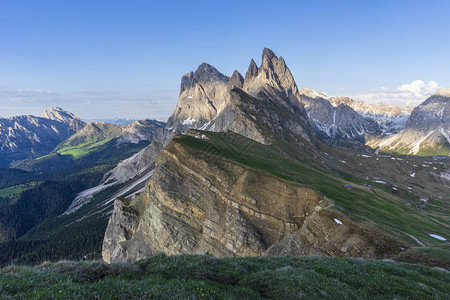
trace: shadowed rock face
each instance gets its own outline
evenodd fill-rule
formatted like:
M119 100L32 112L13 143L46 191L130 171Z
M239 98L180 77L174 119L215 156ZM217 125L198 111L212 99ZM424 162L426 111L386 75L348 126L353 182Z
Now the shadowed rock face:
M382 257L397 247L381 253L377 253L377 243L392 245L396 243L384 235L371 229L355 224L339 213L329 210L329 202L313 190L292 182L288 182L264 172L252 169L220 157L190 148L173 139L166 148L158 155L155 172L148 184L144 193L131 200L120 200L115 202L115 211L109 222L103 246L103 257L106 262L134 261L157 254L162 251L168 254L197 253L209 253L216 256L309 255L356 256L371 258Z

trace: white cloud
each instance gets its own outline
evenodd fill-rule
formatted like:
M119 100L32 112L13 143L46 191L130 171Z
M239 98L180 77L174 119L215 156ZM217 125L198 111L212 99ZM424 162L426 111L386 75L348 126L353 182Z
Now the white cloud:
M426 84L421 80L417 80L415 81L414 81L410 84L404 84L399 87L398 90L404 92L408 92L412 93L417 97L421 97L433 94L436 90L438 88L438 84L436 82L432 81L431 81L427 84Z
M408 84L404 84L392 90L386 87L382 86L379 91L368 93L356 95L354 97L355 99L362 100L369 103L381 103L398 105L403 106L408 106L412 107L416 106L422 102L427 98L435 93L438 88L438 84L434 81L430 81L427 83L421 80L416 80Z

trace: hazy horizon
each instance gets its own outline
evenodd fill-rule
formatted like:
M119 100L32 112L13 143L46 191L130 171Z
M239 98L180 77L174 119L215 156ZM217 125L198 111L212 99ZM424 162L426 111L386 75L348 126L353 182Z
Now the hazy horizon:
M181 76L196 69L203 62L209 63L229 77L236 68L244 76L252 57L259 65L263 48L268 46L279 56L284 57L293 74L299 88L309 88L332 95L347 96L370 103L380 103L414 106L423 101L439 87L450 87L450 41L442 37L450 36L450 21L446 15L450 8L449 1L403 1L372 3L353 1L314 3L299 1L278 1L275 6L271 1L215 3L206 1L161 3L152 1L119 2L83 1L72 2L60 1L11 1L4 4L0 13L0 37L4 42L0 50L0 117L28 114L39 115L51 106L59 106L84 119L102 119L123 118L140 119L151 118L165 121L174 109L178 98Z

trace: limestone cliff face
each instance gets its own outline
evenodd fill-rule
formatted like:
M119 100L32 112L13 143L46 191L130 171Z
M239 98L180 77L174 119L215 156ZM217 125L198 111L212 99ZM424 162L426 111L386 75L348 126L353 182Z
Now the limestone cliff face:
M170 254L195 253L209 253L216 256L303 255L324 255L378 258L384 255L377 252L377 243L386 244L387 237L371 229L357 225L341 214L329 209L330 203L314 190L279 178L259 170L252 169L221 157L191 148L175 139L157 156L155 171L144 192L132 200L117 200L115 210L109 222L103 245L103 259L108 262L134 261L163 252Z

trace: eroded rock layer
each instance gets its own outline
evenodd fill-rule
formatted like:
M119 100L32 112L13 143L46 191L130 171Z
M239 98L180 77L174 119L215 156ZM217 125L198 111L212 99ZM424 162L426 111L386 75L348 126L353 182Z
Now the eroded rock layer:
M131 200L127 199L116 201L114 212L109 222L103 245L103 257L106 262L134 261L163 252L171 255L186 253L208 253L216 256L305 255L323 255L377 258L388 256L399 250L399 243L375 229L356 224L343 215L330 209L330 202L315 191L294 182L286 181L265 172L247 167L219 156L194 149L179 142L175 137L157 157L155 172L147 184L145 192Z

